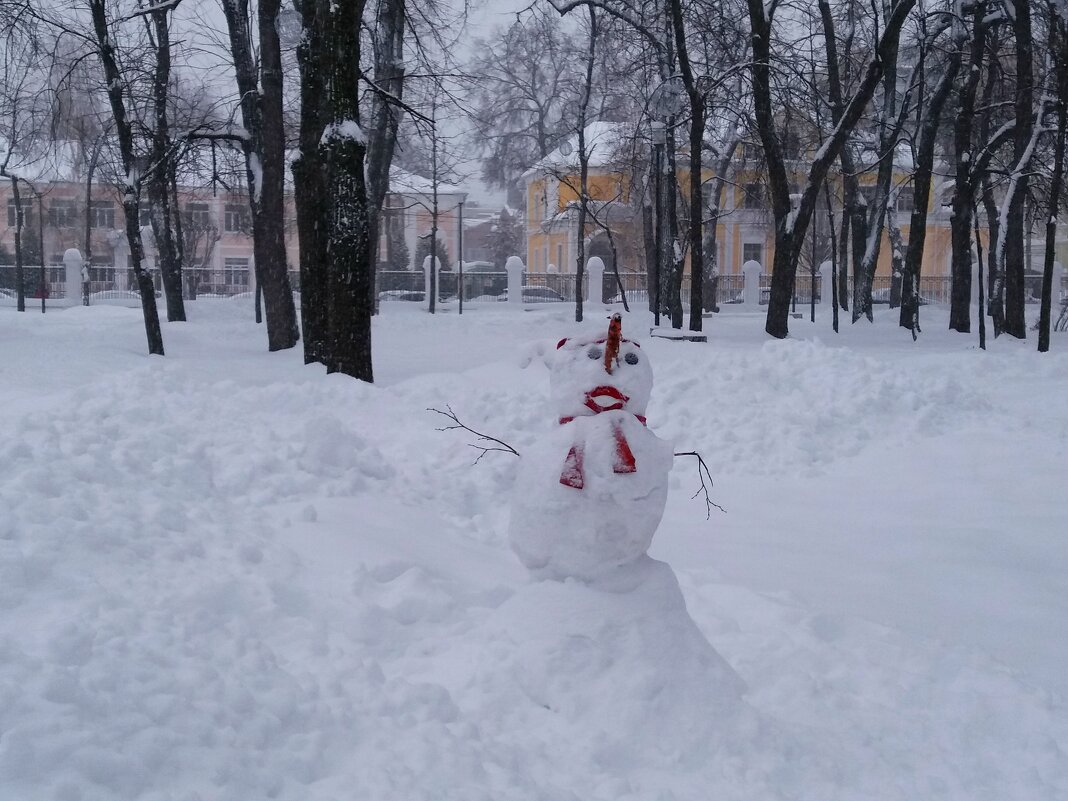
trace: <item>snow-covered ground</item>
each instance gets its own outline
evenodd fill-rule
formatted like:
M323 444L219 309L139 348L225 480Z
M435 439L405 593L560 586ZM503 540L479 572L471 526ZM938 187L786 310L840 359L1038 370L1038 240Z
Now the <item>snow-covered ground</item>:
M974 338L948 334L944 310L926 308L919 343L894 326L889 312L834 336L827 321L791 321L793 339L768 342L760 316L723 315L707 322L708 345L649 339L644 314L625 316L624 335L640 339L657 375L647 420L657 435L702 452L716 481L711 497L727 510L706 521L693 459L676 458L664 520L640 576L597 591L578 583L532 583L507 545L508 503L518 460L493 452L477 464L464 432L437 432L448 421L426 410L449 404L463 420L524 450L554 426L544 366L518 366L537 344L605 327L605 313L591 307L581 327L562 305L520 313L494 307L430 316L394 303L375 321L376 386L363 385L303 364L299 353L269 354L246 301L192 303L190 323L164 325L166 358L147 357L139 310L104 306L22 314L0 307L0 800L24 801L292 799L296 801L771 799L1057 801L1068 796L1068 340L1055 334L1052 354L1003 338L981 353Z

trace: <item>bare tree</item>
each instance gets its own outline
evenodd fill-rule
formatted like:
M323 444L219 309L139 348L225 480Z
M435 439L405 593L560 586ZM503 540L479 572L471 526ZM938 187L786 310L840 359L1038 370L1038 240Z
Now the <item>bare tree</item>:
M117 39L115 28L117 20L109 19L106 0L88 0L97 53L102 66L125 178L122 203L125 215L125 225L130 254L130 266L136 278L140 294L148 344L149 353L163 355L164 349L152 278L143 266L144 250L139 221L139 203L146 172L153 167L144 154L137 151L135 142L134 123L128 108L128 83L124 80L115 43Z
M262 289L267 322L268 346L271 352L296 346L299 336L295 306L289 281L285 250L284 213L284 183L285 139L282 108L283 78L278 25L280 0L259 0L257 40L259 47L258 63L254 57L248 0L227 0L223 3L238 88L243 131L238 138L245 157L257 283Z
M771 291L768 306L766 330L770 335L780 338L787 336L791 300L799 253L825 177L878 86L885 63L892 60L902 28L916 0L895 0L884 20L862 79L843 109L832 130L810 164L805 185L796 209L792 206L789 181L774 112L771 79L773 20L777 4L773 2L766 7L760 0L747 0L752 31L753 54L752 77L756 124L765 153L776 231Z

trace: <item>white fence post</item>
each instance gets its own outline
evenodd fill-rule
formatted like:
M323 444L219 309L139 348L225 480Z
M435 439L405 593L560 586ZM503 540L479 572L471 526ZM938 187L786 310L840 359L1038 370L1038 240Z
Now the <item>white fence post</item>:
M604 283L603 279L605 270L605 265L600 257L594 256L587 259L586 271L589 277L589 300L592 302L605 303L604 290Z
M832 261L828 260L822 263L819 268L820 282L820 304L828 304L833 299L834 295L833 279L832 275L833 271Z
M743 304L757 306L760 302L760 279L762 272L762 268L760 264L752 259L744 263L742 267L743 277Z
M435 284L440 295L440 265L436 256L427 255L424 259L422 267L424 278L424 295L423 308L429 311L432 294L431 287L431 270L433 261L433 267L438 273Z
M508 303L517 308L522 306L523 275L525 266L521 258L517 256L511 256L507 259L505 267L508 277Z
M66 298L67 305L72 306L80 305L82 297L82 284L83 280L82 269L84 261L79 250L75 248L69 248L64 252L63 261L65 268Z

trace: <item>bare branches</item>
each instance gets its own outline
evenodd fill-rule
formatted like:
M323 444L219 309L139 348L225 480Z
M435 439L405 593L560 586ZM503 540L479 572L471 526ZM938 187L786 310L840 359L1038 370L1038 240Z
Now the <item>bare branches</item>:
M478 441L493 443L495 444L486 446L468 442L468 446L480 451L480 455L474 460L475 465L488 453L493 451L508 452L519 457L518 452L511 446L499 439L477 431L463 423L452 409L450 404L446 404L446 411L431 407L425 410L442 415L451 420L452 424L436 429L438 431L464 430L474 435Z
M692 456L697 458L698 462L698 472L701 486L690 498L694 498L703 493L706 506L706 519L710 519L712 507L717 508L720 512L727 513L724 508L711 500L708 489L713 483L710 472L700 453L696 451L689 452L676 452L673 456Z

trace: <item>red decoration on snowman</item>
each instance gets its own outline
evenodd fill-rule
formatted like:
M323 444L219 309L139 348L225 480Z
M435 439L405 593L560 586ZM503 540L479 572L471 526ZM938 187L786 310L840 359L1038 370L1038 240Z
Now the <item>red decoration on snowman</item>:
M644 414L652 388L652 371L638 343L622 338L622 316L613 314L606 337L561 339L551 362L551 397L559 426L524 456L517 481L509 537L521 561L538 576L558 578L573 577L590 579L645 554L663 513L674 449L647 428Z

